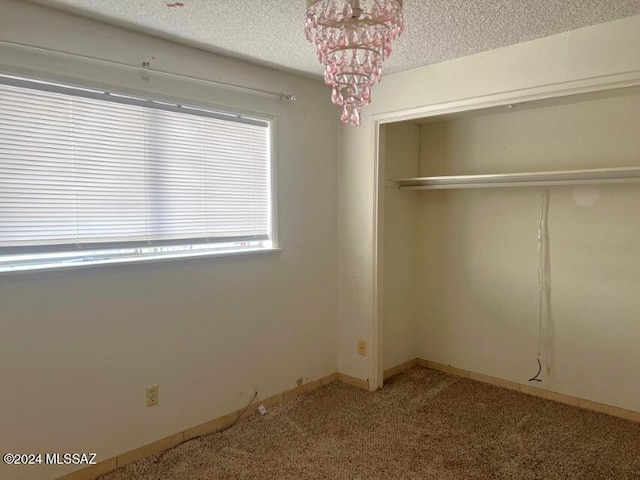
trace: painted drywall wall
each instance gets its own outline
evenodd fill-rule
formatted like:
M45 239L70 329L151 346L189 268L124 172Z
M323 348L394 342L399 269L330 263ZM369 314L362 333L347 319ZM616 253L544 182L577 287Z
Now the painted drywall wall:
M446 116L445 120L429 119L421 124L420 159L420 176L524 172L638 166L640 145L640 86L603 92L571 96L564 98L530 102Z
M361 378L372 378L372 385L381 384L382 371L374 350L372 358L364 359L358 356L353 346L358 338L365 338L375 347L379 346L376 332L384 330L376 310L376 227L377 211L375 117L390 116L392 112L405 113L418 112L429 106L468 99L507 98L522 90L543 92L559 84L583 85L640 78L640 15L562 34L388 76L373 91L373 104L363 110L362 125L359 129L344 129L341 144L340 185L340 309L339 368L341 372Z
M417 356L461 368L524 384L536 374L539 332L543 369L538 387L636 411L640 410L640 382L633 380L633 367L640 363L640 352L636 347L640 334L640 303L635 286L640 283L637 261L640 256L640 184L618 184L614 185L550 187L548 216L549 294L550 308L543 307L542 327L539 331L538 233L544 187L410 192L403 193L419 197L418 222L419 268L413 282L418 285ZM640 89L623 89L601 98L581 97L581 101L554 106L502 108L485 115L477 115L421 125L421 175L535 171L636 166L640 165ZM386 285L398 282L388 277Z
M336 372L338 244L337 221L338 202L338 117L321 82L257 66L81 18L22 1L2 0L0 4L0 40L29 44L138 65L150 60L150 67L271 90L295 93L299 99L294 104L273 98L117 68L3 46L0 51L1 70L40 75L87 85L105 85L114 90L141 92L276 116L277 197L280 252L243 256L90 268L77 270L0 276L0 363L2 374L0 401L0 452L96 452L101 461L243 407L257 386L261 399L294 387L298 378L313 380ZM51 479L75 468L71 467L0 467L0 479ZM160 385L160 404L152 408L145 407L145 386Z
M416 358L417 343L416 330L420 312L418 308L418 287L416 280L419 275L419 230L417 226L421 213L420 207L421 199L419 195L408 195L398 189L392 180L400 178L414 177L419 175L421 130L420 125L404 122L384 126L386 168L384 174L385 180L384 226L383 233L383 295L384 321L383 338L383 367L387 369Z

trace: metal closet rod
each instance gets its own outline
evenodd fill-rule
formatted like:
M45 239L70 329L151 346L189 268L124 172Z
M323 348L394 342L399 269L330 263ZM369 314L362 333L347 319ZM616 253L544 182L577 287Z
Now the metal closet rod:
M231 88L248 91L260 94L278 97L282 100L296 101L296 94L277 92L271 91L224 82L161 70L153 69L150 67L149 62L145 62L141 65L134 65L121 62L113 61L67 52L24 44L0 40L0 45L5 45L65 56L111 65L133 69L144 72L151 72L168 76L192 80L216 85Z
M582 170L496 174L425 177L419 177L400 179L393 181L403 190L453 189L468 188L490 188L501 187L571 185L606 183L615 183L636 182L640 181L640 167L620 167L616 168L588 169Z

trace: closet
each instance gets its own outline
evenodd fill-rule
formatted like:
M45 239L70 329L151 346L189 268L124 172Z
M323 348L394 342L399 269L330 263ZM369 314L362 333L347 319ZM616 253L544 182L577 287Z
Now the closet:
M634 371L640 363L640 146L640 86L514 104L381 125L384 172L382 251L383 366L386 370L416 357L523 384L536 375L541 360L540 388L640 411L640 384Z

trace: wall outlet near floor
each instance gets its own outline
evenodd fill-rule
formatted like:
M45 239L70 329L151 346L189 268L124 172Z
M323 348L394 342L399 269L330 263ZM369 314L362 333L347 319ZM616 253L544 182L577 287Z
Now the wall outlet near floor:
M147 407L156 406L159 402L159 385L153 385L146 388L146 403Z
M357 347L357 352L359 355L366 356L367 345L365 340L358 340Z

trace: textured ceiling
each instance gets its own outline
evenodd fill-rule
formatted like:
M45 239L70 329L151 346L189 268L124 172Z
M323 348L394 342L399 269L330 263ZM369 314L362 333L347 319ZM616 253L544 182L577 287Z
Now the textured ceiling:
M314 75L322 73L312 45L307 42L303 32L306 0L31 0L36 2L214 51L286 69ZM396 72L555 34L640 13L640 0L405 0L405 32L396 43L393 54L386 64L385 73ZM167 6L176 3L184 6Z

